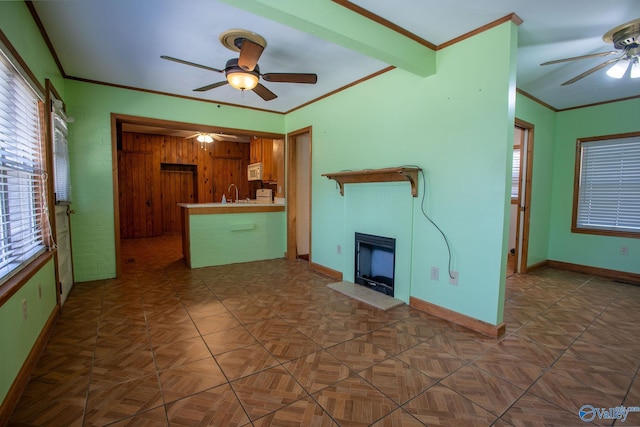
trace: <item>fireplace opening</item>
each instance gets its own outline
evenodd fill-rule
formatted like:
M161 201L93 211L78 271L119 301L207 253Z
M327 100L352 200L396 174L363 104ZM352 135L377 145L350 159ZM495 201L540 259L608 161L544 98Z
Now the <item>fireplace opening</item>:
M355 233L355 275L354 282L390 296L394 296L395 245L395 239L391 238L360 233Z

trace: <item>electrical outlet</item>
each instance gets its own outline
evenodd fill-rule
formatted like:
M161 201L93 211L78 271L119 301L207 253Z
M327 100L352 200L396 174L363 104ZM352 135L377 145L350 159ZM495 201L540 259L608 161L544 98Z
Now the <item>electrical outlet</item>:
M629 255L629 248L625 246L621 246L623 247L620 247L620 254L623 255Z
M456 271L451 271L450 274L449 280L449 284L456 286L458 285L458 272Z
M38 283L38 298L41 299L42 297L42 288L40 283Z
M22 320L25 321L27 320L28 315L27 304L27 300L25 299L23 299L21 303L22 309Z
M341 254L341 249L342 251L341 245L337 245L337 254Z
M437 267L431 267L431 280L438 281L439 279L439 268Z

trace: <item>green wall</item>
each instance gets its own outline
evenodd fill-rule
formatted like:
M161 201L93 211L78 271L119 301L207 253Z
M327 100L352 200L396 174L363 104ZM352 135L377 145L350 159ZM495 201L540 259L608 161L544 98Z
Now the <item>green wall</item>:
M51 81L60 95L64 98L64 80L55 62L41 36L39 31L23 1L0 1L0 28L23 59L44 89L46 77Z
M345 239L344 199L336 189L335 183L320 175L324 173L417 164L424 169L427 183L424 209L448 236L453 252L453 269L459 272L459 286L449 285L446 276L448 260L446 247L440 234L422 215L419 202L415 202L412 219L414 225L411 282L411 295L436 304L494 324L502 320L502 308L504 233L508 223L508 188L510 176L515 96L515 48L517 41L517 26L507 23L438 52L436 75L424 78L396 69L287 115L286 126L288 132L312 125L312 260L340 272L344 267L343 256L336 251L337 245L353 244ZM439 267L440 281L430 281L430 266ZM426 190L420 182L420 199ZM370 209L370 215L375 215L375 209Z
M640 99L630 100L561 112L557 114L553 171L553 182L551 219L549 233L549 259L565 262L639 274L640 270L640 239L571 233L571 226L575 160L575 152L576 140L580 138L640 131L638 113L640 109ZM620 255L620 246L626 246L629 250L629 255Z
M192 268L279 258L283 258L286 247L286 217L284 212L265 212L261 213L200 214L190 216L190 222L191 264Z
M23 286L17 292L12 298L0 307L0 403L4 400L10 388L57 303L56 296L54 259L52 259L42 268ZM23 321L22 312L22 301L27 302L27 319ZM41 290L41 297L39 293L39 286Z
M43 267L6 302L0 306L0 402L3 402L8 391L20 370L47 320L56 306L56 292L54 263L52 259ZM0 2L0 28L40 83L44 87L46 78L50 79L60 94L64 96L64 82L24 2ZM22 320L22 300L27 300L27 321ZM38 285L41 289L41 297L39 296Z
M68 114L76 120L69 126L69 138L73 200L73 206L76 214L72 216L73 243L75 280L79 282L114 277L116 273L111 127L111 113L138 116L175 121L279 133L284 131L284 115L190 100L75 81L66 81Z
M553 176L553 163L556 120L556 113L525 96L518 94L516 105L516 117L533 125L533 162L530 211L530 222L527 266L532 266L548 260L549 235L551 208L551 195L554 181Z

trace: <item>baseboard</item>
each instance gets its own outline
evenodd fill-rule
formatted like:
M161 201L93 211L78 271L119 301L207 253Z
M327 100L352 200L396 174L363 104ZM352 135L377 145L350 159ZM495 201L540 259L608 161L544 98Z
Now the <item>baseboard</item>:
M410 297L410 306L440 318L482 334L492 338L500 338L506 333L506 323L501 323L495 326L485 322L445 308L414 297Z
M542 261L532 265L526 267L526 269L525 273L530 273L533 271L538 270L547 266L549 261L547 260L543 260L545 261Z
M60 311L59 303L54 309L45 324L38 337L10 388L4 400L0 406L0 426L4 426L8 424L12 413L16 406L25 388L52 331Z
M625 272L590 266L583 265L551 260L547 260L547 266L554 268L562 269L575 272L604 277L615 280L635 284L640 285L640 274Z
M337 271L332 269L310 261L309 265L312 270L319 273L332 278L338 281L342 281L343 277L342 272Z

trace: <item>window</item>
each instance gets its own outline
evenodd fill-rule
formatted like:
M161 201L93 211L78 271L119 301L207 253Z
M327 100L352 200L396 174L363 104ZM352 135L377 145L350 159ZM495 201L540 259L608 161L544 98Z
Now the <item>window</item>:
M70 171L68 150L67 133L67 119L61 101L55 100L52 104L52 121L53 139L54 147L53 151L55 179L54 185L55 201L56 205L71 205L71 199Z
M519 196L520 184L520 165L521 161L520 156L520 146L514 148L513 152L512 165L512 173L511 196L512 200L518 200Z
M0 237L0 284L4 282L34 258L45 250L46 208L46 195L44 177L44 151L42 130L43 116L43 106L42 97L37 93L4 53L4 49L0 49Z
M611 235L640 238L640 133L629 134L579 140L576 152L576 166L572 231L586 233Z

